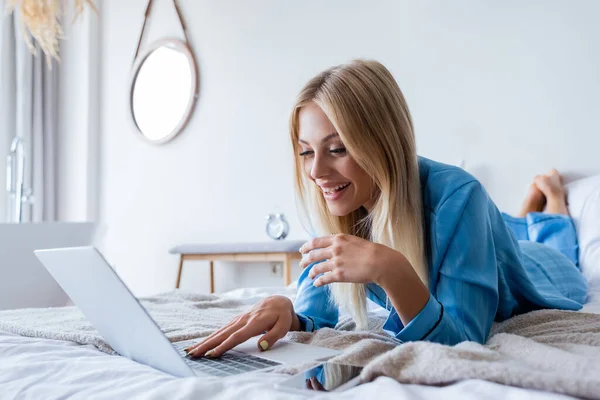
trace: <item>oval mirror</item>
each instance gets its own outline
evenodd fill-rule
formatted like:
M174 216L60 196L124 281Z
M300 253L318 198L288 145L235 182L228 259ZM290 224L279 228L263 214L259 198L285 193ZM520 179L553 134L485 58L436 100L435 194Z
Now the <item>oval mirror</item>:
M135 67L131 85L130 102L132 116L137 128L146 140L157 144L166 142L176 136L185 126L190 117L197 98L198 84L196 62L187 44L179 40L173 39L156 41L139 60Z

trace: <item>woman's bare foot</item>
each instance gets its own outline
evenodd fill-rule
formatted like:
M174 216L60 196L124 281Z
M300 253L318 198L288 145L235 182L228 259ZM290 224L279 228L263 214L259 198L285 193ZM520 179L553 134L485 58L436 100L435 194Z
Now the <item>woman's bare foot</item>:
M569 215L569 214L566 202L566 193L563 185L561 176L556 169L553 169L545 174L536 176L534 181L536 185L546 198L546 212L552 214L560 214Z
M532 183L529 188L528 192L524 201L520 213L517 215L523 219L527 214L531 212L539 212L543 211L546 199L542 191L538 187L535 183Z

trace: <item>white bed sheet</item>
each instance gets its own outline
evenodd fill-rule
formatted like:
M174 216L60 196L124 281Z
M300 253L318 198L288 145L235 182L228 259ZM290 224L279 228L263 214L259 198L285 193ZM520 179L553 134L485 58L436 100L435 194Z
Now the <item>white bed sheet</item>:
M247 374L225 379L207 378L176 378L125 358L108 355L97 350L91 345L82 346L71 342L30 338L0 332L0 398L89 399L115 399L119 398L138 399L204 399L213 398L226 399L305 398L301 395L294 395L276 390L273 384L287 377L285 375L262 373ZM373 382L336 394L323 394L329 398L345 398L449 399L571 399L566 396L506 386L479 380L468 380L444 387L400 384L389 378L379 378ZM243 289L224 294L230 297L245 297L250 304L270 293L262 289ZM593 293L583 311L600 313L600 293ZM273 288L273 293L282 291ZM314 396L317 392L308 392Z
M594 288L589 289L588 293L587 302L580 311L590 313L600 314L600 287Z
M82 399L205 399L213 398L226 399L305 398L300 395L293 395L273 389L273 384L285 378L284 375L261 373L242 375L224 380L200 378L176 378L122 357L112 356L99 352L92 346L83 346L68 342L21 337L0 332L0 398L5 399L29 398L34 399L57 399L61 398ZM414 385L402 385L389 378L379 378L372 382L340 394L328 394L328 398L374 398L415 399L512 399L565 399L569 397L511 387L478 380L470 380L442 388Z

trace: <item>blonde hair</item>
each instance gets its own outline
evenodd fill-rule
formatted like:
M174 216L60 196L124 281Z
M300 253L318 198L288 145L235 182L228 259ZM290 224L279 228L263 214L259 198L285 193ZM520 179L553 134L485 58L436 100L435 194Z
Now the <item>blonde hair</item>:
M400 252L406 257L424 284L428 287L428 271L425 259L422 211L422 199L416 146L411 118L405 99L396 81L387 68L377 61L367 60L355 60L349 63L333 67L320 73L309 81L300 92L290 117L290 133L295 156L295 187L304 224L308 223L313 233L322 236L343 233L355 235L387 246ZM302 159L299 155L299 116L301 108L312 102L319 106L335 128L347 150L356 162L372 179L376 189L374 205L369 213L362 207L344 216L335 216L330 213L322 193L303 171ZM367 329L366 284L334 283L329 286L335 302L349 311L359 329Z
M326 362L323 366L323 378L321 384L326 391L330 391L335 389L361 373L362 367L346 364L339 364L330 362Z

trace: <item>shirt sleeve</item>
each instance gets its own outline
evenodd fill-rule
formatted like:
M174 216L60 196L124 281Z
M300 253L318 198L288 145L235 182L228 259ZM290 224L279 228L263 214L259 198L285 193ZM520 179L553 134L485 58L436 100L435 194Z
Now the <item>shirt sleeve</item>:
M334 327L338 321L338 308L331 297L329 289L326 284L317 288L312 284L318 276L311 280L308 276L310 269L317 263L313 263L303 270L298 280L298 292L294 306L295 311L300 321L302 330L310 332L317 330L323 327Z
M465 341L485 342L494 320L498 305L498 273L493 234L489 213L490 201L486 192L478 182L472 182L456 194L451 196L437 212L436 227L453 231L440 266L437 284L426 305L407 325L403 325L394 309L382 328L402 342L423 340L452 345ZM461 213L455 224L446 224L439 219L452 218L450 213Z

